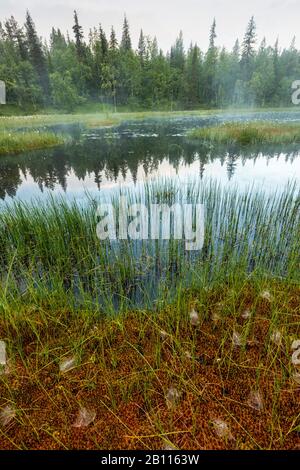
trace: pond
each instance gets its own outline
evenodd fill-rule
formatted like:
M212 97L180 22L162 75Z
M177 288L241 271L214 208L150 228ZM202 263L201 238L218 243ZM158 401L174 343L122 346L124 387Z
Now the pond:
M72 143L62 147L9 156L0 158L0 200L8 202L16 198L27 201L37 197L45 198L49 193L64 194L69 198L81 199L88 192L94 194L122 185L134 185L151 178L177 175L181 178L212 178L227 186L248 186L254 183L265 188L284 187L290 179L300 183L300 145L273 146L241 148L235 146L218 148L188 139L186 135L189 129L227 120L264 119L282 121L300 121L300 111L273 113L267 112L248 115L225 115L206 118L186 117L128 122L112 128L88 129L81 125L55 127L60 131L67 132L72 135Z

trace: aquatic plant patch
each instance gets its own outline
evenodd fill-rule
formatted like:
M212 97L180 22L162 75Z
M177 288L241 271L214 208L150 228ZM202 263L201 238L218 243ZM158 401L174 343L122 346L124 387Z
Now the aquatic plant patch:
M260 144L281 144L300 143L300 123L283 123L260 121L245 121L243 122L231 122L207 127L195 128L188 133L188 137L217 144L238 144L245 146Z
M0 156L3 155L16 154L31 150L47 148L55 146L64 144L66 140L66 137L57 134L53 132L47 131L21 131L17 132L13 131L6 131L0 130Z

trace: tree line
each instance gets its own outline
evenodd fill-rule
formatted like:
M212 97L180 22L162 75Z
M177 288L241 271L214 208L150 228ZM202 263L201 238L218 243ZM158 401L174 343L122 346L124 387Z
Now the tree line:
M203 107L254 106L282 106L291 104L291 85L294 80L300 79L300 51L296 50L294 37L289 48L280 49L278 39L273 46L267 45L265 38L257 45L256 26L253 16L249 22L242 42L237 39L232 50L216 46L217 31L215 19L210 30L208 50L204 51L196 44L191 43L189 49L185 50L182 31L169 51L165 53L159 48L156 38L149 37L141 30L137 48L133 48L128 20L125 15L120 42L113 27L108 36L101 25L90 30L87 41L75 10L71 37L62 33L60 29L53 27L48 42L39 37L32 17L27 10L25 24L20 26L13 16L0 24L0 79L5 81L7 89L7 101L22 108L32 107L37 109L50 106L69 111L82 103L99 102L111 105L116 110L124 105L132 109L190 109Z

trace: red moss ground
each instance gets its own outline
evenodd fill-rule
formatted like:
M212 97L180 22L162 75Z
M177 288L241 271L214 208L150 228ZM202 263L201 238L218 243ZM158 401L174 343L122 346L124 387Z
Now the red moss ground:
M31 328L34 320L36 328L34 334L24 319L18 338L10 325L1 325L0 338L15 342L15 355L11 362L9 371L0 375L0 413L6 405L16 410L16 416L6 425L0 424L0 449L163 449L171 445L179 449L300 449L300 385L292 378L297 369L291 363L291 340L299 338L300 314L299 287L273 286L270 290L276 297L275 301L264 300L253 286L247 285L237 294L225 288L199 295L196 291L184 299L181 306L173 307L157 313L132 313L116 320L103 320L91 327L82 317L71 324L66 320L62 329L38 319L38 310L31 314ZM87 427L77 428L73 426L80 406L95 411L97 416ZM59 360L70 354L77 354L78 366L63 374L59 372ZM252 392L259 392L262 400L262 410L251 407L248 400ZM233 331L248 333L243 346L234 346L232 342ZM219 436L213 423L216 418L227 423L227 436ZM191 307L199 312L200 324L192 327L189 317ZM279 345L270 339L276 319L276 329L283 334ZM171 386L179 395L171 407L166 399ZM250 320L241 316L249 307L253 314ZM167 331L168 336L162 340L161 330Z

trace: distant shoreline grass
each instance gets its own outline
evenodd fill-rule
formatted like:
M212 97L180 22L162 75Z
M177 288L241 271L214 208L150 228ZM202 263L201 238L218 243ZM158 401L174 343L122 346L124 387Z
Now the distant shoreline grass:
M65 110L51 107L38 109L32 108L23 109L13 105L0 105L0 117L26 116L35 115L74 115L97 114L153 114L157 114L161 113L168 114L176 114L188 113L190 114L215 113L233 112L231 113L268 111L275 112L287 112L300 110L300 106L255 107L243 106L239 107L235 106L220 108L215 108L201 107L190 109L186 109L178 107L172 107L164 106L153 109L140 107L118 106L116 112L113 106L97 102L87 103L77 106L73 111L69 112Z
M0 156L20 153L33 150L48 148L60 145L64 143L66 139L61 135L48 131L32 131L14 132L10 132L6 130L0 130Z
M300 143L300 123L282 123L253 121L251 122L232 122L201 128L197 128L192 130L188 133L188 137L194 139L198 139L202 141L218 144L238 144L243 146L259 144L277 144Z
M149 119L157 119L164 118L164 119L180 117L201 117L203 118L217 116L221 116L229 113L234 115L241 114L247 116L259 112L265 113L270 112L276 113L285 112L296 112L300 110L296 108L247 108L238 109L234 108L226 109L207 109L180 111L136 111L138 112L119 111L116 113L110 110L106 111L100 110L96 113L93 107L92 111L78 109L77 112L71 114L55 113L48 113L28 115L20 115L0 116L0 129L8 129L29 127L48 126L66 124L82 124L88 127L99 127L114 126L126 121Z

